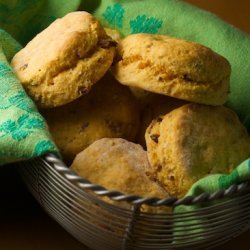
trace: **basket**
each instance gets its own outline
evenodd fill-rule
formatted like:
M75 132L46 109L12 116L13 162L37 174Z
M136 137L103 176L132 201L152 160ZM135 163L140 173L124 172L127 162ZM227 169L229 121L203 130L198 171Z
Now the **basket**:
M116 191L112 191L91 183L87 180L78 176L51 153L45 156L20 163L19 170L24 181L31 192L46 212L73 236L85 245L92 249L108 250L113 249L205 249L212 248L225 242L247 230L250 226L250 182L245 182L238 185L232 185L228 190L221 190L212 194L204 193L196 197L185 197L181 199L169 198L165 199L151 198L143 198L133 195L125 195ZM193 205L189 212L143 213L140 208L144 204L157 207L163 205L173 207L179 205L189 205L199 204L196 209ZM130 205L128 209L105 201L102 196L108 197L115 201L123 201Z

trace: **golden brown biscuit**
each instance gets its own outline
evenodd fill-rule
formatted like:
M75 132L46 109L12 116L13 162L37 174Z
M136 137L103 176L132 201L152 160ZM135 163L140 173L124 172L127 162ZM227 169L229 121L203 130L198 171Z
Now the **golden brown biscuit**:
M31 41L19 52L14 57L11 63L17 76L32 99L41 107L56 107L68 103L85 94L89 91L93 84L97 82L105 73L109 68L112 63L115 51L116 42L106 35L104 29L92 15L86 12L72 12L64 17L55 21L47 28L39 34Z
M112 72L118 81L125 85L141 88L145 90L185 100L204 104L215 105L222 105L227 99L229 91L230 65L228 61L208 48L199 44L161 35L139 34L135 34L127 37L120 42L118 48L118 56L119 60L114 65Z
M153 121L146 131L146 140L149 160L155 172L155 176L158 180L172 196L180 197L184 196L193 183L206 175L218 173L228 174L241 162L250 156L250 140L245 128L240 122L236 114L231 110L223 106L215 107L196 104L188 104L174 110L165 116Z
M127 87L119 84L112 76L108 74L97 83L87 95L78 99L73 102L63 106L52 109L45 109L41 111L47 122L51 133L65 160L68 161L73 160L76 154L80 152L95 141L104 137L119 137L131 140L135 138L139 124L139 114L137 106L133 96Z
M152 171L148 161L147 154L140 145L118 138L104 138L95 142L83 151L77 155L71 167L77 174L87 179L93 183L100 185L110 190L114 190L119 191L125 194L132 194L144 197L156 197L163 198L168 197L167 192L158 184L153 180L148 177L150 171Z
M95 142L83 151L78 154L70 168L79 175L87 179L93 183L100 185L110 190L115 190L126 194L139 195L145 197L157 197L162 198L169 197L166 191L153 180L150 179L147 174L151 169L147 158L147 154L140 145L135 144L119 138L104 138ZM92 222L107 231L115 232L116 235L124 236L124 232L123 228L127 228L127 220L121 217L111 218L110 219L107 213L107 221L112 220L110 227L107 222L103 224L96 220ZM164 213L169 212L173 209L165 206L160 206L154 207L146 205L142 205L139 211L150 213ZM115 201L103 195L101 199L107 202L120 207L131 210L132 208L132 203L121 201ZM89 205L89 209L91 209L97 213L104 209L93 203ZM113 222L122 225L114 230ZM166 222L164 225L157 223L161 228L166 227ZM82 202L81 200L77 200L77 202Z

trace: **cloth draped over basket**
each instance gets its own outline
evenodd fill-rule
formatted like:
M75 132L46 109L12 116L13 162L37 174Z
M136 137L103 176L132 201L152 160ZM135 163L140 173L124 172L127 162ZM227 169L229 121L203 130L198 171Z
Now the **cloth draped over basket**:
M125 36L132 33L141 33L164 34L201 43L211 48L228 59L232 65L231 92L227 106L235 110L246 127L250 130L250 36L221 20L213 14L199 9L183 2L175 0L122 0L118 1L112 0L73 0L69 1L49 0L0 0L0 107L0 165L39 156L49 152L59 153L49 134L46 124L33 103L26 94L21 85L13 73L9 63L14 54L24 45L36 34L46 27L53 21L69 12L77 10L85 10L94 14L104 26L117 29ZM241 164L229 175L213 175L203 178L193 185L187 195L198 195L204 192L211 192L228 188L231 184L238 183L250 179L250 161L247 160ZM189 211L193 207L183 206L178 206L175 211Z

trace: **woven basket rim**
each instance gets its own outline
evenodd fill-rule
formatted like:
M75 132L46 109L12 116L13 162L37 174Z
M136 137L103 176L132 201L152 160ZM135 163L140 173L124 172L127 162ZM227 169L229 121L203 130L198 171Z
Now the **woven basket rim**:
M49 153L39 158L48 164L52 165L56 171L70 182L82 190L90 190L96 195L100 197L105 196L109 198L114 201L125 201L130 203L134 205L143 205L143 204L156 207L159 206L168 206L173 207L179 205L196 205L201 203L208 202L216 201L235 196L249 189L250 191L250 180L246 181L236 184L231 185L228 189L222 189L212 193L203 193L197 196L187 196L180 198L176 198L170 197L166 198L150 197L142 197L137 195L125 194L121 192L114 190L109 190L102 186L95 184L84 178L78 175L73 171L61 160L53 153Z

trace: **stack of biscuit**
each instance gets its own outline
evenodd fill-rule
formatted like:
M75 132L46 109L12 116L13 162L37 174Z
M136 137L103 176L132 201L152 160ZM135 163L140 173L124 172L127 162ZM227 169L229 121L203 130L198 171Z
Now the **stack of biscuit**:
M58 19L26 45L26 47L16 54L12 60L12 67L29 95L33 99L40 111L47 121L51 133L65 161L70 163L76 155L95 141L104 137L113 138L120 137L131 141L135 138L139 124L139 116L136 101L128 88L118 83L108 72L115 55L117 42L107 35L100 23L90 14L86 12L73 12L60 19Z
M235 113L224 106L229 94L230 64L226 59L203 45L162 35L142 34L134 34L121 39L117 31L103 28L99 22L88 12L73 12L54 22L31 41L12 60L13 69L27 92L34 101L47 121L51 133L65 161L69 163L74 171L97 184L129 194L135 194L143 196L172 197L183 197L196 180L210 174L219 173L228 174L241 162L250 156L250 140L247 132Z

